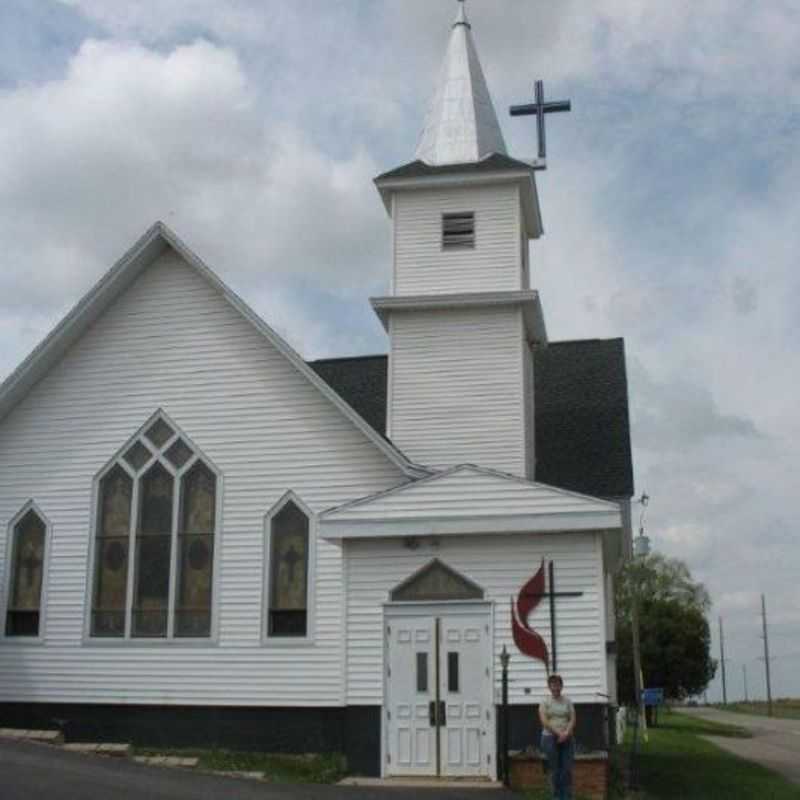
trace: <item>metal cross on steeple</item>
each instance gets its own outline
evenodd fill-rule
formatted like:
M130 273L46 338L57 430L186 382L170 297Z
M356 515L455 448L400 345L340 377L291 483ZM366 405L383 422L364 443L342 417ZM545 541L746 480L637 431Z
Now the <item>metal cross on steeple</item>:
M556 112L571 112L571 100L544 102L543 81L537 80L535 84L535 103L531 104L510 106L510 116L536 115L537 119L538 141L538 158L544 160L546 157L545 114Z

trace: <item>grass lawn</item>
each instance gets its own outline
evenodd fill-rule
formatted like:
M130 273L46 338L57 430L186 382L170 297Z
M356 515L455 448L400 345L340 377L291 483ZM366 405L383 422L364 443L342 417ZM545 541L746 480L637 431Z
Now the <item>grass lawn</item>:
M773 700L773 716L777 718L800 719L800 700L788 698ZM724 705L717 705L716 707L722 710L750 714L767 716L767 702L761 701L746 702L731 703Z
M285 783L334 783L342 779L346 774L346 765L344 757L338 754L320 755L311 754L302 756L251 752L238 752L223 750L136 748L135 755L155 755L189 757L199 757L198 769L220 771L265 772L266 781Z
M632 796L645 800L800 800L800 788L778 775L762 767L727 753L701 738L702 734L747 737L747 733L736 727L717 724L675 713L669 713L660 718L658 727L650 730L650 741L642 747L639 764L639 775L642 793Z

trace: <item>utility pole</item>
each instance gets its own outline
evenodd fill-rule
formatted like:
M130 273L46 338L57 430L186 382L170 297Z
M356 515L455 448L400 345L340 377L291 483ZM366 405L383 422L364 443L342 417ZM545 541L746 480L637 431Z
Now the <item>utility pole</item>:
M726 676L725 658L724 649L724 637L722 617L720 615L719 620L720 652L721 671L723 700L723 705L727 705Z
M645 727L645 716L642 673L640 649L638 596L638 587L636 587L632 593L631 600L631 612L634 678L634 686L636 694L637 710L639 722L639 726Z
M748 692L747 675L746 664L742 664L743 679L744 695L744 700L746 704L749 700L748 696Z
M772 717L772 701L770 677L770 661L768 641L766 607L764 594L761 595L762 611L763 639L764 639L764 653L766 676L767 704L768 704L768 716Z

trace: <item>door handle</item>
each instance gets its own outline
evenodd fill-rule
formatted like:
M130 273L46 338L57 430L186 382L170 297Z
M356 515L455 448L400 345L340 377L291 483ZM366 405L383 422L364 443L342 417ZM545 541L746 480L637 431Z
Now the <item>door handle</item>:
M439 701L431 700L429 703L429 723L431 727L437 727L435 726L446 727L446 708L445 701Z
M444 728L447 723L447 708L444 700L431 700L428 704L428 722L432 728L439 727Z

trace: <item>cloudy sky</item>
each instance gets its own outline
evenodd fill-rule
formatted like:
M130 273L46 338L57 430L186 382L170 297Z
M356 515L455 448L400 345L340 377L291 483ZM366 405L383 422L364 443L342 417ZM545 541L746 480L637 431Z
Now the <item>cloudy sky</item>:
M548 118L549 171L538 178L547 236L532 246L533 279L542 296L551 339L625 336L630 380L637 491L652 495L646 525L657 549L684 559L709 588L726 628L729 696L742 695L742 665L746 665L751 696L764 693L759 631L760 592L767 593L776 694L800 694L800 525L797 518L800 364L800 201L800 8L794 0L648 0L560 0L469 0L473 30L510 150L522 158L536 154L532 122L507 117L506 106L530 98L534 78L545 78L548 95L573 99L573 114ZM306 357L386 352L386 340L365 299L387 290L390 226L370 179L411 159L456 4L443 0L2 0L0 16L0 377L4 377L153 221L163 219Z

